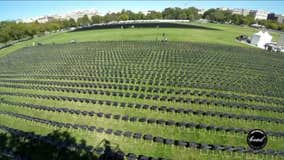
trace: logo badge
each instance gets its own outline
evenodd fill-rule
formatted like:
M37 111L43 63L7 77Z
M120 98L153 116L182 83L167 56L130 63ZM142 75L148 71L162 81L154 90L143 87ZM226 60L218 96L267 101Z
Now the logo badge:
M250 147L251 148L257 150L259 150L265 147L267 143L268 139L266 133L262 130L258 129L255 129L251 130L248 134L247 138L247 142Z

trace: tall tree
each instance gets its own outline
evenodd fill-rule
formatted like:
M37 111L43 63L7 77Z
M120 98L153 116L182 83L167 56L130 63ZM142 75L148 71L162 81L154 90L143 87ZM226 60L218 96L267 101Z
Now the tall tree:
M102 23L103 22L103 18L99 15L95 15L91 17L93 25L94 24Z
M90 21L88 16L87 15L83 15L85 16L78 18L77 23L82 26L82 25L86 25L90 24Z
M208 10L204 13L203 17L210 20L220 22L222 23L227 21L228 20L226 16L230 15L229 12L224 11L217 9L210 9Z
M72 27L76 27L77 26L76 21L72 18L70 18L69 21L69 26Z
M186 9L185 8L185 12L188 20L196 20L200 18L199 14L198 13L198 9L194 8L195 7L191 7Z
M119 21L125 21L129 19L129 17L127 13L122 13L124 14L120 14L118 18Z
M105 22L118 21L118 15L115 13L108 13L104 16L104 20Z
M148 11L148 14L146 15L146 19L162 19L162 14L160 12L156 11Z
M175 10L172 8L167 8L163 10L162 13L162 17L165 19L175 19Z
M141 20L145 19L146 17L142 12L138 12L136 15L136 19Z

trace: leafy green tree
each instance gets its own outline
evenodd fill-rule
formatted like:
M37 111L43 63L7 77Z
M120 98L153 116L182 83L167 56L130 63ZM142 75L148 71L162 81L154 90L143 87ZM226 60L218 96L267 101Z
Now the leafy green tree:
M254 22L255 24L255 20L254 17L253 17L250 15L246 16L244 16L243 19L244 24L249 25L253 24Z
M70 18L69 21L69 26L72 27L76 27L77 25L76 21L72 18Z
M146 17L142 12L138 12L136 15L136 20L141 20L146 19Z
M149 11L149 14L145 15L141 12L135 13L129 10L123 10L117 13L109 13L104 16L97 15L92 17L91 20L85 15L77 20L77 24L74 19L64 20L54 20L50 22L44 23L38 23L37 21L30 23L17 23L14 21L4 21L0 22L0 42L3 43L13 40L17 40L31 36L43 34L46 31L53 31L61 29L70 27L74 27L78 25L87 25L93 23L98 23L114 21L123 20L151 19L182 19L195 20L200 18L200 15L198 13L198 9L192 7L184 9L179 8L166 8L161 12L153 11ZM266 20L255 20L251 15L245 16L233 14L228 11L224 11L217 9L209 9L203 14L203 18L214 21L217 21L222 23L226 22L230 22L239 25L243 24L248 25L255 23L257 23L271 29L284 31L284 24L280 24L276 21Z
M115 13L108 13L104 16L104 20L105 22L118 21L118 15Z
M93 25L94 24L102 23L103 22L103 18L101 16L97 15L91 17Z
M63 20L60 22L62 22L61 26L62 24L62 28L66 28L70 27L70 25L69 20Z
M150 12L146 15L146 19L151 19L149 20L154 19L162 19L162 14L160 12L154 11L147 11Z
M174 7L174 19L186 19L187 17L187 16L184 10L180 8L176 7L175 9Z
M135 20L139 19L139 16L135 13L129 10L123 10L119 13L118 18L120 19ZM127 17L129 18L126 18Z
M181 19L182 20L187 19L187 15L185 11L182 11L178 13L176 19Z
M223 11L224 15L225 19L224 17L224 22L231 22L232 20L231 21L232 17L232 12L230 11Z
M7 34L9 33L4 30L0 30L0 42L3 43L4 43L10 40L11 38L9 34Z
M90 24L90 21L87 15L83 15L85 16L78 18L77 23L82 26L82 25L86 25Z
M129 17L127 13L122 13L124 14L120 14L118 18L119 21L125 21L129 19Z
M162 13L162 17L165 19L175 19L175 9L171 8L167 8L163 10Z
M203 18L205 18L209 20L215 21L223 23L226 22L230 22L233 17L230 11L224 11L217 9L210 9L208 10L204 13Z
M232 14L232 19L231 19L234 24L240 25L241 23L241 15L234 14L233 16Z
M196 20L200 18L200 15L198 13L198 9L193 7L189 7L191 8L188 8L184 10L186 14L187 19L186 17L186 19L191 20Z
M276 22L270 21L268 21L266 25L266 27L274 30L278 30L280 28L280 24L279 26Z
M281 26L280 24L280 30L284 31L284 22Z

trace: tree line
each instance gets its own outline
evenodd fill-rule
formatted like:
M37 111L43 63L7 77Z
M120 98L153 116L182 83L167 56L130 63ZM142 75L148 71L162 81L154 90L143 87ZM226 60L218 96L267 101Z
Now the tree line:
M45 23L38 23L37 21L30 23L17 23L14 21L6 21L0 22L0 43L4 43L10 41L22 39L28 37L32 37L35 35L39 35L43 34L47 32L55 31L72 27L83 26L100 23L105 23L113 21L136 20L140 20L163 19L182 19L195 20L201 17L198 13L198 9L192 7L184 9L179 8L167 8L161 12L157 11L151 11L147 14L143 14L142 12L135 13L129 10L122 10L121 12L113 13L108 13L103 16L97 15L90 17L86 15L77 19L77 22L73 19L65 20L53 20L49 22Z
M278 30L284 30L284 24L280 24L275 21L260 20L262 21L255 20L251 15L245 16L233 14L229 11L225 11L217 9L210 9L206 11L203 15L198 15L198 8L191 7L183 9L176 7L174 8L165 8L162 12L156 11L150 11L146 14L141 12L135 13L129 10L123 10L119 12L115 13L108 13L103 16L97 15L90 17L86 15L77 19L77 22L73 19L65 20L53 20L46 23L38 23L37 21L30 23L17 23L14 21L4 21L0 22L0 43L3 43L28 37L32 37L35 35L41 35L46 32L50 32L68 28L72 27L83 26L100 23L107 23L113 21L138 20L164 19L185 19L193 21L202 18L208 19L208 20L220 23L230 23L240 25L250 25L254 23L258 23L267 27L268 28Z
M251 15L244 16L242 15L234 14L230 11L225 11L218 9L210 9L205 12L204 13L202 17L209 20L221 23L229 23L239 25L249 25L257 23L257 24L262 25L269 29L277 30L281 30L284 31L284 22L283 24L279 23L275 20L255 20L253 16Z

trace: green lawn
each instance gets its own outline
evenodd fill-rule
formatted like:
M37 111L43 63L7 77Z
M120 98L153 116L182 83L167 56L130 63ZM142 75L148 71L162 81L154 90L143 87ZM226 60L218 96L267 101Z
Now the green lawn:
M194 24L213 28L220 30L193 29L187 29L179 28L181 29L173 28L151 28L119 29L111 29L93 30L77 32L58 33L37 38L27 41L19 43L11 47L1 50L0 51L0 56L3 56L14 51L23 47L32 46L33 42L50 43L67 43L74 39L79 42L90 41L110 41L133 40L147 40L154 41L158 38L159 39L164 32L170 41L181 41L200 42L216 44L222 44L238 46L249 47L247 45L239 43L235 41L235 37L242 34L251 35L258 30L248 27L243 27L234 25L222 24ZM276 33L271 33L276 41L280 36Z
M266 159L282 159L282 155L269 155L205 149L190 147L180 147L141 139L129 138L108 133L67 127L60 128L55 125L46 124L42 121L33 121L23 117L31 117L60 123L93 126L118 131L147 134L168 139L207 144L231 146L248 148L247 141L247 134L234 129L238 128L247 131L253 128L258 128L270 133L268 142L264 149L283 151L284 147L284 135L276 136L275 132L283 133L284 127L283 118L284 98L283 55L266 52L235 41L235 37L242 34L250 35L258 31L252 28L221 24L197 24L215 29L150 28L89 30L80 32L58 33L26 41L4 49L0 51L0 125L38 134L45 135L55 130L66 131L79 143L83 138L88 145L96 146L104 140L108 140L111 144L119 144L119 148L126 153L174 159ZM105 116L81 114L75 115L71 110L100 113ZM160 38L164 32L171 43L153 42ZM135 117L140 120L134 121L117 118L113 115ZM164 124L147 122L142 119L163 120L168 121ZM39 42L47 45L32 47L33 42ZM186 122L189 126L179 126L177 122ZM85 43L68 44L72 40ZM275 41L280 36L273 33ZM200 124L194 127L189 123ZM87 41L104 41L102 42L85 42ZM252 120L252 116L259 117ZM177 109L184 110L179 113Z

